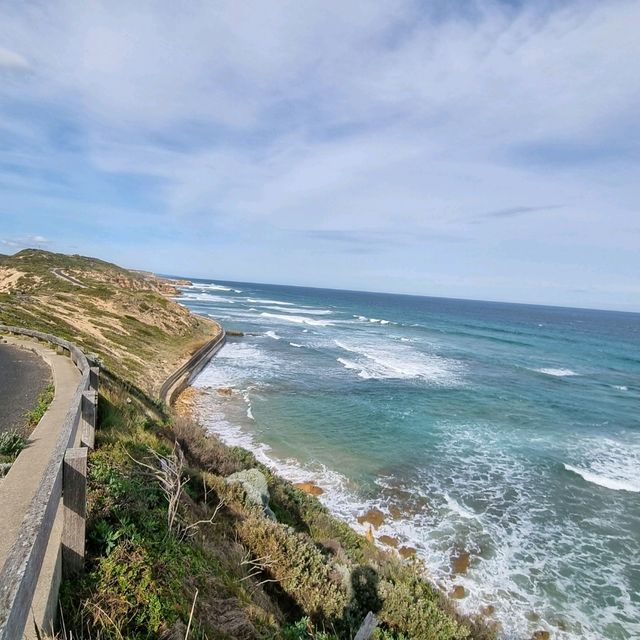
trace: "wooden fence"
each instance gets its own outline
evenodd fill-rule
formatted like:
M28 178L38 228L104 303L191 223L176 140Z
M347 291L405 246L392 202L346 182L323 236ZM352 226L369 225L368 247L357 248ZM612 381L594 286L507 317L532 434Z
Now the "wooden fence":
M30 633L34 622L49 633L56 614L59 588L62 577L71 577L82 569L84 559L87 451L94 446L99 369L91 366L82 351L72 343L54 336L22 328L0 325L0 332L28 336L55 346L59 353L67 354L80 372L80 380L51 450L37 489L24 513L7 515L3 517L22 517L17 536L11 541L7 555L0 560L0 640L17 640ZM13 474L35 472L24 468L19 455L3 482ZM47 570L42 569L47 556Z

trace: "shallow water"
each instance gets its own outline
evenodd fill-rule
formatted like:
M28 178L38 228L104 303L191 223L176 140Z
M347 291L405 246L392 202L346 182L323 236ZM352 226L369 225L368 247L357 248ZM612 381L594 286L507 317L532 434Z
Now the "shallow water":
M314 481L326 491L320 499L349 524L373 505L384 511L385 521L374 533L398 538L400 544L416 548L430 568L431 577L448 590L462 584L467 595L458 602L464 611L477 611L491 604L507 638L528 638L534 630L547 629L557 638L636 638L640 631L640 314L633 314L235 283L195 281L178 300L196 312L217 318L226 326L249 334L230 341L193 383L207 392L198 400L198 410L208 427L228 442L245 446L293 481ZM470 553L469 568L453 576L455 558ZM224 386L238 390L229 398L215 391Z

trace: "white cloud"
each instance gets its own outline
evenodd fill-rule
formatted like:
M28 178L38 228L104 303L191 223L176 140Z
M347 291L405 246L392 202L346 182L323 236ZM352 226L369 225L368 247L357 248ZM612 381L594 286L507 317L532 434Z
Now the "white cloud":
M29 68L29 65L26 59L18 53L0 47L0 69L21 70L25 70Z
M315 238L306 231L383 233L414 227L417 248L428 238L461 237L497 255L536 246L552 264L569 257L579 264L615 248L631 252L637 237L622 230L635 224L638 196L637 166L623 156L640 134L640 76L633 61L640 59L640 1L508 4L490 0L456 4L388 0L381 2L195 2L186 7L167 2L114 2L55 0L38 4L5 4L0 14L0 73L8 53L19 50L30 63L30 74L14 74L0 85L0 132L14 142L0 157L12 170L0 168L0 188L34 202L36 195L74 199L67 210L80 212L90 194L82 186L91 177L112 197L111 184L121 178L148 181L145 206L122 199L114 216L126 229L155 207L164 221L197 228L260 229L282 242ZM521 209L518 218L496 217L477 222L480 213ZM540 217L525 212L552 203L561 207ZM393 258L408 261L421 259L416 250ZM96 189L94 207L102 204L103 192ZM30 103L34 110L23 115L22 104Z

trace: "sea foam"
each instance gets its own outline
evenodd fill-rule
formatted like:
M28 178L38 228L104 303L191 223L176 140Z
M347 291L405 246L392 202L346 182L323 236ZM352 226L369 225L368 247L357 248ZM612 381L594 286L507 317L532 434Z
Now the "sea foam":
M336 360L347 369L359 371L358 376L363 379L420 379L439 384L456 384L459 380L460 368L459 364L436 355L423 353L406 345L389 345L379 342L367 342L359 343L340 340L333 340L340 349L356 355L348 359L340 357Z
M534 370L536 372L556 377L567 377L580 375L573 370L566 368L539 368Z
M321 320L294 315L283 315L266 312L262 312L260 316L267 318L299 324L305 324L315 326L329 326L333 323L329 321Z
M563 465L565 469L574 473L580 476L586 481L608 489L635 492L640 492L640 481L636 481L620 479L599 474L564 463Z

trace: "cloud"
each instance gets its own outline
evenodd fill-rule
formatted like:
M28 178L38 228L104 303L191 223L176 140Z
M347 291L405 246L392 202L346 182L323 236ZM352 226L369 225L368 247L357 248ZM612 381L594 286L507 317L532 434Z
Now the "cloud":
M518 206L499 209L482 213L476 217L480 219L489 218L509 218L537 212L544 212L561 208L564 205L548 205L544 206Z
M251 4L195 1L186 12L170 2L147 2L54 0L0 5L0 72L18 51L29 61L29 73L6 74L11 80L0 83L0 190L16 236L36 229L54 237L61 225L78 246L98 236L118 253L135 238L151 239L168 251L170 238L207 247L225 242L239 253L238 264L253 264L263 249L278 257L281 280L293 271L315 278L319 268L290 251L291 246L337 253L360 252L362 273L372 272L372 262L397 261L399 274L425 259L425 246L444 280L464 268L487 287L496 278L479 279L481 270L509 270L513 279L529 277L523 257L534 246L551 265L571 257L577 265L600 260L603 274L630 279L634 241L621 230L636 221L640 78L630 60L640 59L640 2L619 0L601 4L580 0L557 3L510 3L482 0L470 4L400 0L306 3L284 0ZM327 284L338 284L346 271L338 262L325 270ZM513 219L513 224L476 224L490 220ZM585 164L583 149L593 150Z
M10 248L19 249L33 247L37 247L41 248L44 246L50 245L52 241L41 235L28 234L21 236L0 238L0 243Z
M381 249L412 247L437 242L453 243L466 242L466 238L459 235L431 232L427 230L405 231L390 230L370 231L340 230L332 230L315 229L297 232L297 236L302 236L314 242L319 242L331 246L334 250L345 251L376 252Z
M0 69L19 70L25 70L29 68L29 65L26 59L18 53L0 47Z

